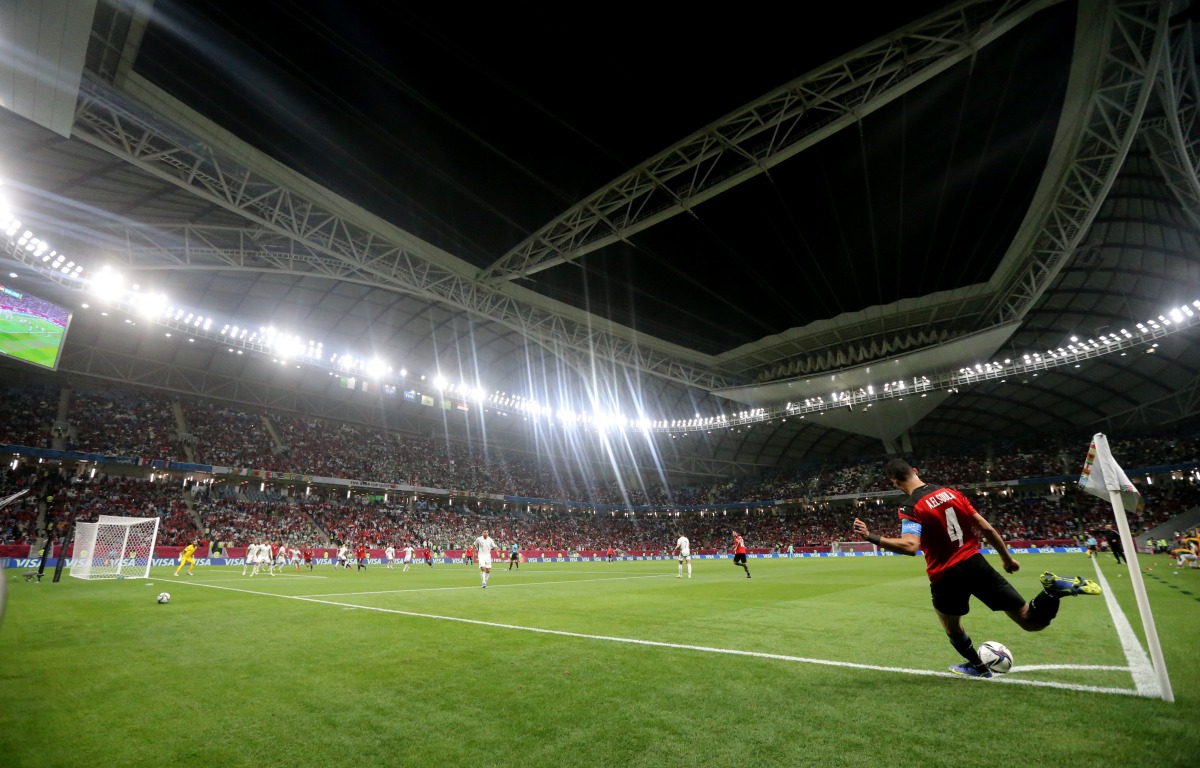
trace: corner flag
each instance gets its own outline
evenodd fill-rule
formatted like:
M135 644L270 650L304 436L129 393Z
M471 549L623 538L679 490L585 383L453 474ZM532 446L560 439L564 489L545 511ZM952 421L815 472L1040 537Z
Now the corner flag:
M1127 512L1134 512L1144 508L1144 503L1142 497L1111 453L1106 436L1102 433L1097 433L1093 438L1079 482L1079 487L1086 492L1106 500L1110 500L1109 491L1119 492L1122 506Z
M1108 500L1111 504L1126 557L1131 584L1140 613L1161 698L1172 703L1174 698L1162 651L1137 557L1136 544L1133 540L1126 515L1126 511L1138 511L1144 507L1143 499L1111 453L1106 436L1102 433L1096 433L1093 438L1079 482L1079 487L1086 492ZM1106 599L1112 599L1106 588ZM1099 575L1099 566L1097 561L1095 566ZM1139 683L1139 694L1143 686Z

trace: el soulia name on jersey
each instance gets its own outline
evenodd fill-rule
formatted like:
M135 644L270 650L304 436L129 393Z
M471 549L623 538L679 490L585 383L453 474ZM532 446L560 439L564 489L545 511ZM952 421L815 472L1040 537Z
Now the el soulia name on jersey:
M949 569L979 552L980 541L973 520L976 511L968 499L955 489L926 484L916 489L910 496L912 509L900 509L901 533L919 535L930 581L935 582Z

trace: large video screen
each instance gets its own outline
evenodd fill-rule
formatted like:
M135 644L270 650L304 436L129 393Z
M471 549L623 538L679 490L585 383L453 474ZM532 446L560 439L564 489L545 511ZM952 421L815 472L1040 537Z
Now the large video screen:
M38 366L53 370L57 369L70 320L72 315L66 308L6 285L0 284L0 354Z

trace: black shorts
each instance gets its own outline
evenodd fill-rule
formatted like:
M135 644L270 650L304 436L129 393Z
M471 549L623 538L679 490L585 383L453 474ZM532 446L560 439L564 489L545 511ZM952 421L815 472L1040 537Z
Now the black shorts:
M518 561L519 559L519 553L517 552L513 552L510 556L510 561Z
M745 565L747 561L747 553L739 553L735 554L734 553L733 562L736 565Z
M969 600L973 595L993 611L1003 611L1018 610L1025 604L1025 600L1000 572L996 571L982 554L977 553L944 573L937 582L931 583L930 588L934 608L945 615L962 616L969 613Z

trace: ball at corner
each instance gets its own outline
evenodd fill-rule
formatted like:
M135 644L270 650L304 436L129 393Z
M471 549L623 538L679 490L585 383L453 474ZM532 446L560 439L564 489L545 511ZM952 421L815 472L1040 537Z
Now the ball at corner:
M996 641L987 641L980 645L978 652L980 658L988 669L995 673L1002 674L1008 672L1013 666L1013 656L1007 647Z

